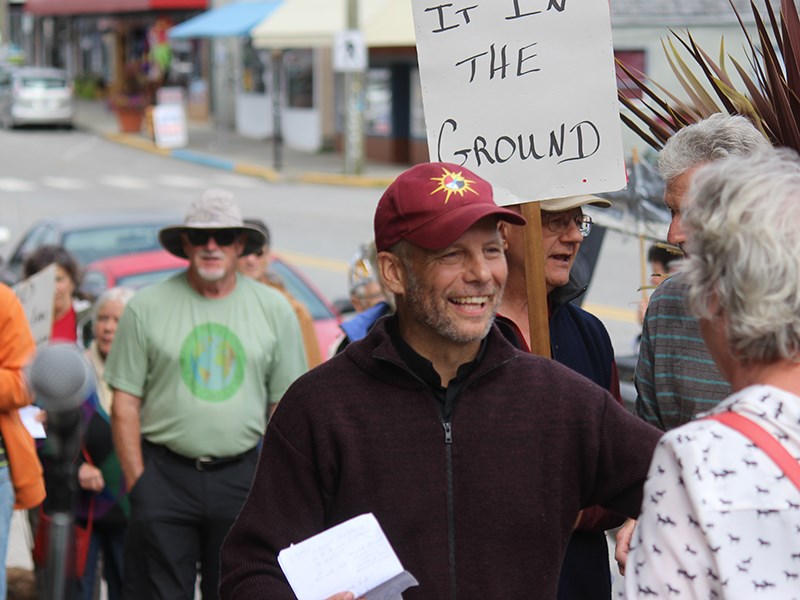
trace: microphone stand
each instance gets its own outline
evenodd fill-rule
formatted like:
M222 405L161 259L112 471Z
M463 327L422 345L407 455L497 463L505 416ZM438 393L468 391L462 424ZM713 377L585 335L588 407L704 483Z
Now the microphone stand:
M51 480L47 490L48 505L51 519L45 577L45 600L71 600L74 591L67 584L70 573L67 566L75 563L75 551L73 535L74 514L77 492L77 469L74 461L80 452L81 442L79 409L72 409L67 411L48 414L48 437L55 452L55 463L49 476Z

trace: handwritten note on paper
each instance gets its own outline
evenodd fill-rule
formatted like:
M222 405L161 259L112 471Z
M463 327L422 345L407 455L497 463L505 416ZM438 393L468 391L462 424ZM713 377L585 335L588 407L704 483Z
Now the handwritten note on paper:
M431 160L450 162L465 166L491 182L529 200L620 190L626 183L608 2L563 0L412 0L426 127Z
M364 596L369 600L394 600L400 598L403 590L419 584L412 575L404 570L393 549L373 514L369 513L356 517L281 551L278 556L278 561L298 600L322 600L338 592L352 591L356 597Z
M35 439L46 439L46 432L42 423L38 418L38 416L43 410L33 405L29 405L22 408L18 411L23 424L30 434Z

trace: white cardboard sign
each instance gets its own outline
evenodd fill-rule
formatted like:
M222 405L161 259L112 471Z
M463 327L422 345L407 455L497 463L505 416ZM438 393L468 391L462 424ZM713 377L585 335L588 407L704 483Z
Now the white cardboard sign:
M626 183L608 2L601 0L412 0L430 160L459 164L519 196L517 202L620 190Z
M182 104L161 104L153 107L153 125L156 145L161 148L180 148L185 147L188 143L188 134L186 122L186 115Z
M53 312L53 299L55 291L55 279L56 269L55 265L50 265L29 278L17 283L13 288L24 309L34 339L38 348L47 344L51 335Z

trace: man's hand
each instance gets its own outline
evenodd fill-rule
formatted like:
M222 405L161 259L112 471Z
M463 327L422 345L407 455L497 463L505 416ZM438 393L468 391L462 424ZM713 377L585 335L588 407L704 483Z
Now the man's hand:
M631 539L636 525L636 520L632 519L628 519L620 528L616 534L616 543L615 558L621 575L625 576L625 568L630 548Z
M356 600L354 596L352 592L341 592L329 597L325 600ZM364 600L364 597L360 597L358 600Z

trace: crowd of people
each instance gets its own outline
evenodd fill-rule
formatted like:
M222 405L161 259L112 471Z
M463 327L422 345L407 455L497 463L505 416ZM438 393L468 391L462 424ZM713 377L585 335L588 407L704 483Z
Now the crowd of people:
M332 349L319 348L308 311L269 273L270 232L263 220L243 218L231 193L210 189L188 208L184 222L161 230L163 249L189 261L186 271L142 290L109 289L91 305L76 300L81 268L62 247L42 247L25 261L26 277L56 265L51 342L81 344L99 383L81 406L81 451L73 458L78 496L76 523L92 528L86 570L69 578L71 598L95 599L101 575L111 600L192 597L236 599L296 597L277 562L279 551L360 514L374 513L402 563L419 584L404 591L404 598L532 597L565 600L610 600L613 586L605 531L618 527L616 550L627 598L793 598L800 587L800 426L800 228L800 156L775 148L745 117L717 114L682 129L669 140L658 158L672 220L667 239L684 257L655 246L648 255L655 289L642 315L635 415L623 409L612 343L602 321L574 303L588 288L572 267L594 223L584 207L607 208L611 203L592 194L540 201L542 248L550 345L549 357L532 355L528 271L530 228L518 206L497 206L491 183L460 165L432 162L408 168L383 192L374 212L374 239L358 248L347 273L354 314ZM0 290L0 557L6 551L12 507L27 508L34 529L48 505L54 459L46 440L35 449L16 412L35 399L25 387L24 369L35 351L22 308L8 288ZM353 599L352 590L339 590L331 599Z

